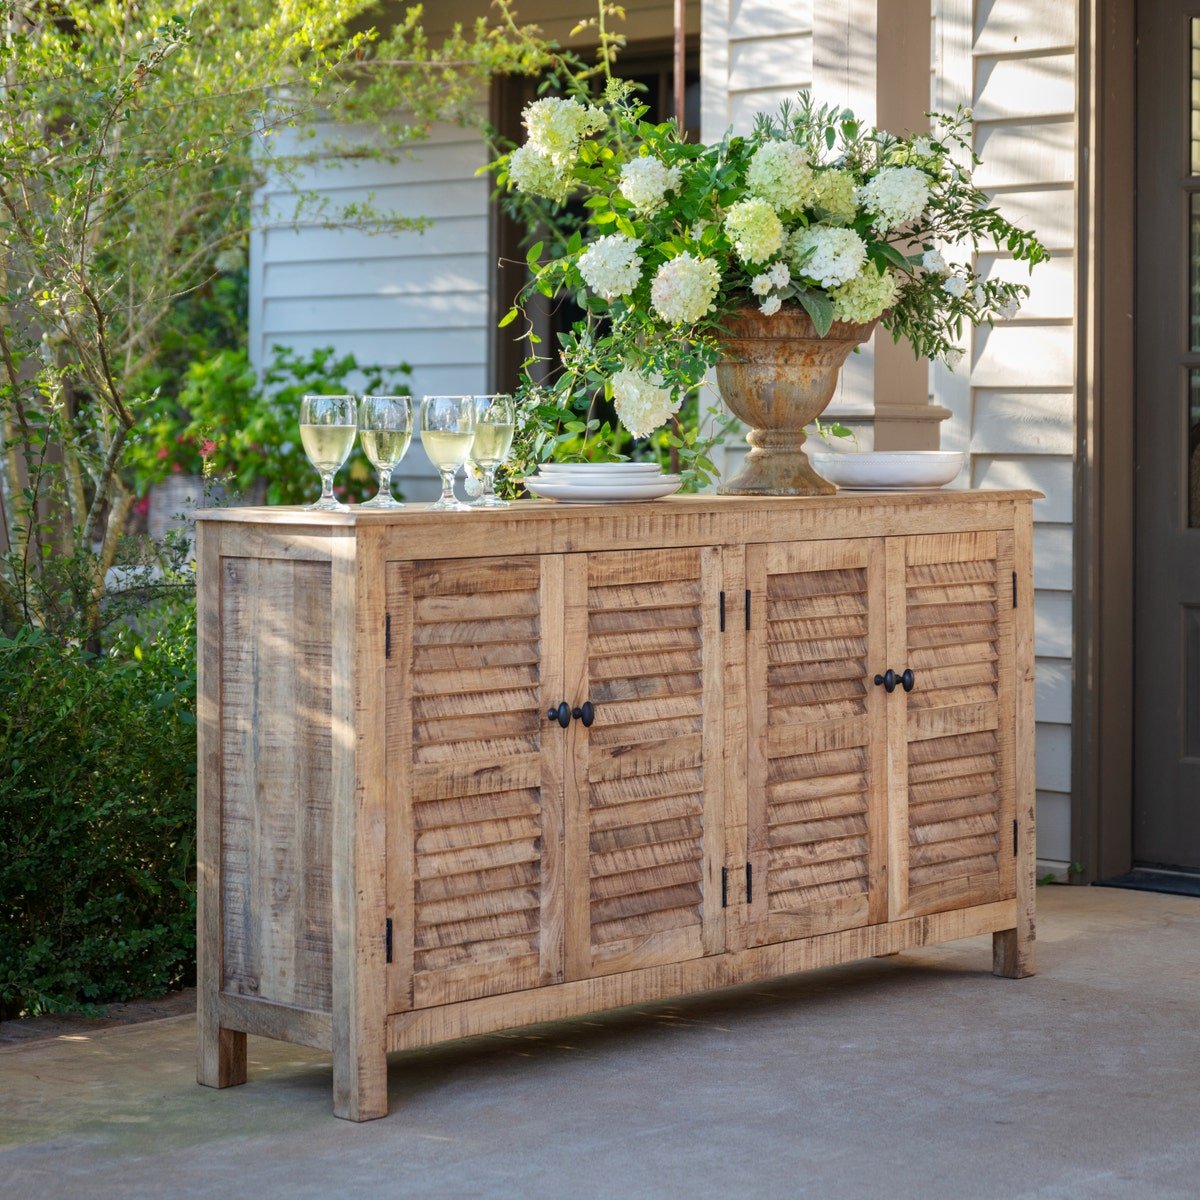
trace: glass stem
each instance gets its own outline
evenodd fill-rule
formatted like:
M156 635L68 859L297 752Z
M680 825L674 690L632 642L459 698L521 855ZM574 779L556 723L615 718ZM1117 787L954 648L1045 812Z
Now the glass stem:
M390 490L391 484L392 468L380 468L378 473L379 481L379 485L378 498L390 499Z
M322 487L322 501L334 501L333 488L334 472L328 471L321 471Z
M495 497L495 474L497 467L494 465L484 465L484 488L483 495L485 499L490 499Z
M455 467L448 470L443 469L441 473L443 489L442 493L441 502L448 504L453 504L456 500L453 489Z

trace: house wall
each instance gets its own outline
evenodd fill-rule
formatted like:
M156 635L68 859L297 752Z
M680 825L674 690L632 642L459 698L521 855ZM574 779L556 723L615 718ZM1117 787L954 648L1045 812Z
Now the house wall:
M953 414L942 426L942 446L969 452L965 487L1035 487L1047 497L1035 504L1035 550L1039 857L1064 869L1070 857L1074 388L1075 37L1074 5L1036 0L931 0L933 98L937 108L971 105L976 117L976 147L984 162L976 178L1010 219L1036 230L1054 256L1030 278L1004 254L981 254L977 266L991 276L1028 279L1033 294L1017 319L977 332L968 348L969 371L934 368L931 380L933 399ZM756 108L770 108L796 89L811 84L818 99L852 103L874 71L863 55L875 52L873 0L837 0L816 7L804 0L703 0L702 34L703 138L717 138L729 124L745 131ZM859 364L839 400L845 412L873 405L873 375ZM872 113L878 124L889 125L887 112ZM872 102L864 93L859 110Z

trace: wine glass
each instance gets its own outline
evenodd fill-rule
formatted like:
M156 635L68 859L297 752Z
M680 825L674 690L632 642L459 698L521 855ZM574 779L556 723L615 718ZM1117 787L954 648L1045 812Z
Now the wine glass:
M509 506L509 502L495 495L495 471L508 455L512 443L515 425L515 412L512 397L504 394L472 396L475 418L475 436L469 458L482 472L483 485L481 494L467 503L472 508L496 508Z
M366 456L378 472L379 488L377 495L362 505L363 509L397 509L405 506L391 495L391 475L409 448L412 432L412 406L409 396L364 395L359 404L358 417L361 443Z
M427 456L440 473L442 481L442 495L430 510L451 511L470 511L468 506L458 501L454 494L453 487L455 473L464 463L470 453L474 437L475 423L473 398L469 396L424 396L421 405L421 441Z
M300 417L300 431L303 447L310 462L321 475L323 492L318 500L306 506L309 511L350 511L333 496L333 479L352 449L356 432L355 396L351 395L304 395L301 400Z

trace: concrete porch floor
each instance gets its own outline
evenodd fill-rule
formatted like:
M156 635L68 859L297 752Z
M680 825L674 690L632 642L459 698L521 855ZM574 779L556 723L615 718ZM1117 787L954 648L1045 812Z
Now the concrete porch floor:
M1200 1192L1200 900L1114 890L1057 887L1040 889L1039 976L1019 982L990 976L990 940L976 939L704 997L485 1037L390 1059L390 1117L358 1127L331 1117L329 1060L317 1052L251 1037L249 1084L219 1093L193 1083L194 1019L186 1017L0 1050L0 1196L52 1200L249 1196L259 1200L341 1197L869 1197L907 1198L1196 1197Z

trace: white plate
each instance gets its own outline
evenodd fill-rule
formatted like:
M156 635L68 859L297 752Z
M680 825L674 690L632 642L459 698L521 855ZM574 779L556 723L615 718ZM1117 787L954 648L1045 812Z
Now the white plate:
M525 487L535 495L566 503L631 502L651 500L664 497L677 491L683 483L678 476L664 476L641 484L610 486L598 482L594 484L570 484L533 477L525 479Z
M547 463L540 464L539 471L544 474L575 473L586 475L605 476L615 474L655 474L661 472L661 465L656 463L619 462L613 463Z
M809 457L818 474L841 488L849 490L924 490L942 487L954 480L962 469L963 453L948 451L876 451L872 452L815 452Z
M678 475L647 474L607 475L598 477L592 476L583 476L567 472L548 474L539 472L532 478L549 483L583 487L601 486L606 487L623 487L648 485L680 479Z

